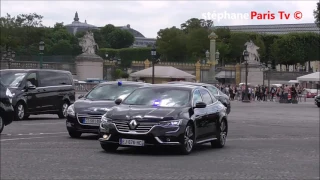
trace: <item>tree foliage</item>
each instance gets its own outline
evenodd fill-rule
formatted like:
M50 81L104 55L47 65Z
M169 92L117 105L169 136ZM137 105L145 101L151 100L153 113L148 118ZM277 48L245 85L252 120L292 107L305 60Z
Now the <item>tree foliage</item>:
M315 19L315 22L320 29L320 2L317 2L317 6L315 10L314 9L313 13Z

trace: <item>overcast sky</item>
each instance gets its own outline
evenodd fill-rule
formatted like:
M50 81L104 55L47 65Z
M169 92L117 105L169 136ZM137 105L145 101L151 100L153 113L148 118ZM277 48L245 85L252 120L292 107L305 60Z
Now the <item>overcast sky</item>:
M191 18L203 18L203 13L221 14L225 14L218 22L218 18L215 19L214 26L227 25L239 25L262 24L276 24L309 23L314 22L313 11L316 7L316 1L225 1L106 1L50 1L36 1L28 0L22 1L10 0L1 0L1 17L8 13L14 16L19 14L36 12L44 17L43 24L47 26L52 26L57 22L64 22L64 24L68 24L72 23L76 10L82 23L87 19L87 23L97 26L103 26L107 24L112 24L116 26L123 26L129 24L132 28L137 30L147 37L155 38L159 29L175 26L180 28L180 24ZM240 19L245 17L245 13L249 13L253 11L260 13L265 13L269 11L276 14L275 20L262 20ZM281 20L277 11L285 11L287 14L291 13L289 20ZM302 11L302 18L299 20L294 19L294 15L295 11ZM233 13L238 16L237 18L227 17Z

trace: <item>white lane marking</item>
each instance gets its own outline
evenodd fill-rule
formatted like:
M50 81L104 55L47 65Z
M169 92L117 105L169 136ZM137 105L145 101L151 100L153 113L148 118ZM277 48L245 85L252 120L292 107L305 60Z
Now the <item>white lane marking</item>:
M57 122L53 123L39 123L25 124L21 124L26 126L33 125L39 125L52 124L65 124L65 122Z
M317 139L320 137L271 137L269 138L232 138L228 139L227 137L227 141L241 141L245 140L249 141L262 140L304 140L313 139Z
M46 138L59 137L64 137L60 135L61 136L54 136L40 137L36 137L24 138L20 138L6 139L1 139L0 142L9 141L21 140L36 139Z
M46 135L59 134L64 134L68 132L55 132L53 133L35 133L21 134L17 134L20 136L25 135L23 136L34 135Z

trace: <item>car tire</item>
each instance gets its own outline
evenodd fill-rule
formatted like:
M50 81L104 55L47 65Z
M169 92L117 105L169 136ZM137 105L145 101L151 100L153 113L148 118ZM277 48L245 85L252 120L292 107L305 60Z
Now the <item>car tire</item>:
M27 115L24 115L23 119L26 120L30 117L30 114L25 114Z
M113 144L109 143L111 144L100 144L102 149L107 152L113 152L117 150L119 146L118 144Z
M83 133L71 130L68 130L69 136L72 138L80 138L82 134Z
M320 109L320 103L318 101L317 105Z
M14 119L18 121L23 120L26 114L25 113L25 106L22 102L18 102L15 107L14 110Z
M190 154L192 151L193 147L195 143L194 144L195 134L194 127L189 123L188 123L185 129L185 130L182 141L180 142L182 142L180 146L180 150L181 154L186 155Z
M69 106L69 103L67 101L63 101L63 102L60 108L59 107L58 117L61 119L63 119L67 117L67 110Z
M225 146L228 130L228 125L226 120L224 118L219 125L219 128L217 128L217 133L216 135L217 139L212 141L211 142L211 146L215 148L223 148Z
M0 114L0 134L1 134L3 130L5 125L4 124L4 120Z

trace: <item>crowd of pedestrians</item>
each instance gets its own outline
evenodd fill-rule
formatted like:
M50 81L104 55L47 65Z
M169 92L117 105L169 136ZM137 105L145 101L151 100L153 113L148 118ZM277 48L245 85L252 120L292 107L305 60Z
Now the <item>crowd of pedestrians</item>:
M269 101L280 101L281 99L285 99L300 100L301 102L304 90L306 89L299 85L295 86L296 85L291 85L273 86L270 87L262 85L257 85L259 86L248 86L248 99L251 101L262 101L260 102ZM231 86L233 85L217 85L218 88L224 93L230 97L230 100L234 100L239 101L243 100L245 96L245 85Z

